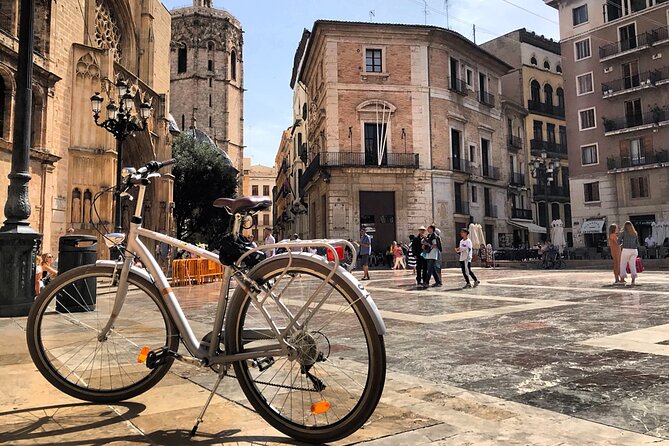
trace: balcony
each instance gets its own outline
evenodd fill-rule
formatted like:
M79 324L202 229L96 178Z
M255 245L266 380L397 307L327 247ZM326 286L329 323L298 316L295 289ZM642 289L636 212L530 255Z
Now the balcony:
M491 107L495 107L495 96L485 91L479 91L478 94L478 99L481 104Z
M510 135L507 140L508 148L514 150L519 150L523 148L523 141L521 137L515 136Z
M646 113L636 113L627 115L623 117L611 119L603 118L603 124L606 136L613 134L624 133L628 131L638 130L637 127L657 125L662 122L669 120L669 107L662 108L658 107Z
M526 185L526 182L525 175L520 173L515 172L511 172L510 175L510 185L514 186L521 187Z
M361 152L323 152L316 154L303 173L299 183L306 185L316 174L321 168L330 167L339 167L343 168L348 167L377 168L408 168L415 169L419 167L419 155L412 153L386 153L379 165L377 156L372 155Z
M650 71L627 77L611 81L606 83L602 83L602 92L603 98L609 98L630 92L652 87L659 83L669 80L669 67L665 67L661 69Z
M564 119L565 115L565 111L563 106L555 105L532 100L528 100L528 107L529 111L563 119Z
M529 220L533 220L533 213L531 209L522 209L512 208L512 218L515 219Z
M546 151L549 157L556 157L562 159L568 159L568 154L566 145L554 142L545 141L533 139L531 141L531 147L532 155L536 156L540 156L542 151Z
M609 157L607 160L607 165L609 170L658 165L664 163L669 163L669 151L665 150L658 151L637 156L629 156Z
M468 87L465 81L462 80L454 77L449 77L449 89L455 92L464 96L468 96Z
M486 203L484 207L485 217L493 218L497 218L498 216L498 211L497 206Z
M496 167L489 165L482 165L481 167L482 175L483 177L495 180L497 180L501 179L500 169Z
M547 196L549 200L550 199L559 199L562 201L566 200L569 201L570 191L568 187L551 186L545 187L542 185L534 185L533 188L534 202L546 199Z
M470 162L464 159L460 158L451 158L449 159L451 167L451 170L471 174L473 173L473 168Z
M639 34L628 39L601 46L599 50L600 61L602 61L614 58L621 54L644 49L652 45L666 41L669 39L669 32L668 27L664 26L652 30L648 32Z
M456 197L455 202L455 214L457 214L469 216L470 214L469 208L469 204L464 202Z

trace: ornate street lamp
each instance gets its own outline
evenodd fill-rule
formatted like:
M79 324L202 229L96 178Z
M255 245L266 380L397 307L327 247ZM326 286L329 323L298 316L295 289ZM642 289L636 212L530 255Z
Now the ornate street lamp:
M117 160L115 206L115 232L122 232L122 212L120 196L122 165L122 146L125 139L136 132L145 130L152 110L151 105L147 102L142 102L139 111L135 111L135 96L125 81L119 79L115 84L117 96L115 101L108 93L109 104L105 107L106 118L103 122L99 122L104 98L97 91L90 99L93 116L96 124L113 134L117 142Z
M546 225L547 233L546 238L550 237L550 229L551 225L549 217L549 186L552 185L554 172L560 168L560 159L547 159L547 151L542 151L541 156L536 158L530 162L530 171L533 178L537 179L540 191L543 190L543 194L545 198L546 210Z

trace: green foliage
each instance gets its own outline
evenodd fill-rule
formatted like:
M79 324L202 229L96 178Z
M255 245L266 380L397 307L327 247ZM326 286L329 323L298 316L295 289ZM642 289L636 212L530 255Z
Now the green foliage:
M214 200L221 197L233 197L235 193L237 171L230 166L230 161L220 149L206 142L198 141L190 135L182 134L173 142L173 156L176 161L172 171L175 178L174 183L175 219L178 238L192 243L203 242L213 247L219 246L221 238L228 230L230 217L224 210L212 207Z

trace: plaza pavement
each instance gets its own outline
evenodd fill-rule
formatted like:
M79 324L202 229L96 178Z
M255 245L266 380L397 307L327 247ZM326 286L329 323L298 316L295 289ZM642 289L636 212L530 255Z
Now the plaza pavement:
M476 270L482 282L479 288L464 290L458 270L443 270L444 287L415 291L413 277L405 271L371 271L372 280L365 282L384 317L387 327L388 378L381 403L368 425L339 444L416 445L669 445L669 275L665 272L643 272L636 288L612 288L609 271L560 271ZM25 318L0 319L0 444L118 445L123 444L209 445L224 444L296 444L270 427L251 410L234 380L225 379L194 440L187 435L216 377L178 363L160 384L147 393L123 404L95 405L74 400L48 385L29 360L24 337ZM178 296L196 331L209 325L218 294L218 284L177 289Z

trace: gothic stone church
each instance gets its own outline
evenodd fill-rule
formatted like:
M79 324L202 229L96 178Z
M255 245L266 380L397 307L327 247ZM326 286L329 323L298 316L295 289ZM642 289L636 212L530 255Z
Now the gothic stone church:
M104 108L109 102L108 93L114 98L118 95L111 84L120 77L132 86L139 107L141 97L149 101L153 109L147 130L127 139L123 147L123 166L136 166L154 159L167 159L172 155L168 121L170 78L170 13L158 0L36 0L35 43L32 129L30 175L31 227L44 234L42 251L57 251L58 238L71 227L76 233L97 234L96 227L104 232L103 224L111 231L113 224L113 197L111 193L104 194L97 204L100 218L94 215L91 223L90 202L97 193L115 184L116 144L112 134L94 124L89 98L97 91L105 98L101 120L105 118ZM20 0L0 0L0 203L5 204L11 159ZM143 214L145 226L164 232L172 232L172 179L167 174L150 187ZM130 210L125 204L124 221L128 218ZM105 255L104 244L99 244L99 254Z

